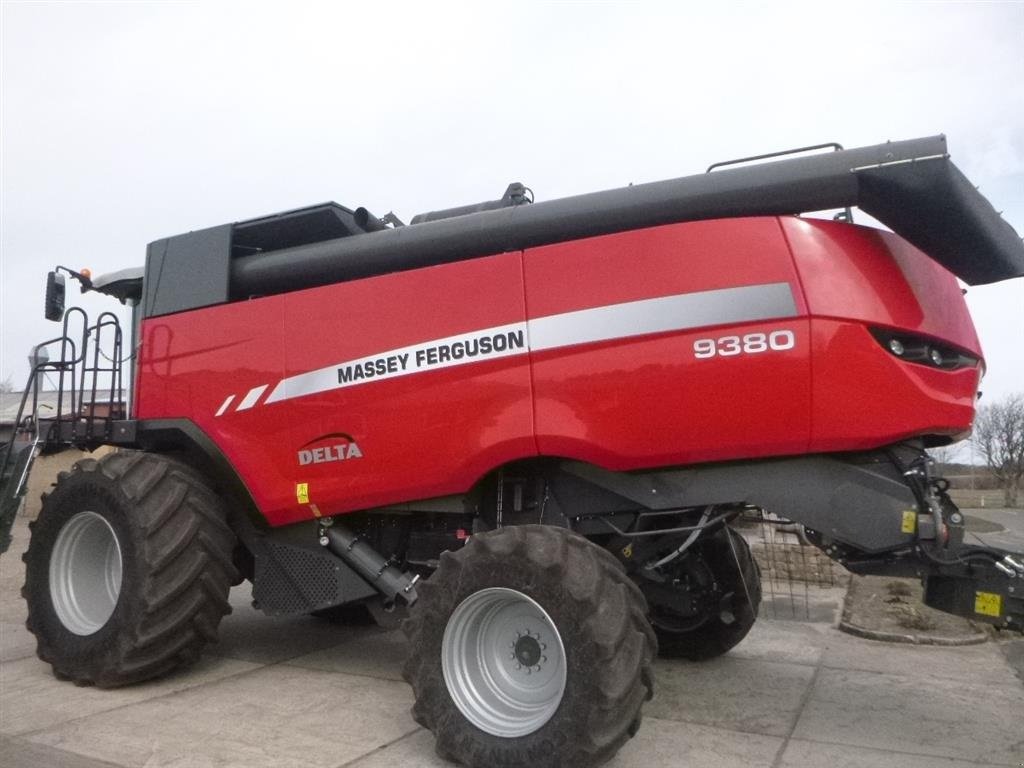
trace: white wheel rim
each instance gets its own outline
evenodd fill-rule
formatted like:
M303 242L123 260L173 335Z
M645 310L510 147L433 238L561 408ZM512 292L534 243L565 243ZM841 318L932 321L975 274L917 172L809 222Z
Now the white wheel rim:
M442 644L442 669L448 692L459 710L472 724L491 735L508 738L524 736L536 731L549 721L561 703L566 686L567 670L565 651L560 634L546 611L535 601L523 593L508 588L487 588L474 593L461 602L448 621Z
M50 558L49 571L50 596L55 612L65 628L76 635L85 636L93 634L105 625L113 613L119 597L122 581L122 554L117 536L109 522L97 513L84 510L70 518L60 530Z

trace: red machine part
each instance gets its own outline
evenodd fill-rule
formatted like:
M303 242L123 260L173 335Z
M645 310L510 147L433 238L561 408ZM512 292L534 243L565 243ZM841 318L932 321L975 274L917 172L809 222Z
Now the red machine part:
M781 318L738 323L718 323L680 331L621 338L534 353L534 380L538 445L542 454L570 457L620 470L737 458L805 453L810 435L810 348L807 315L793 263L774 217L695 222L530 249L524 255L530 318L543 317L579 308L608 306L655 296L685 295L741 287L786 284L793 298L791 309ZM699 339L717 339L789 329L794 335L793 349L696 358L693 344ZM723 318L743 297L721 297Z
M138 418L189 418L213 439L234 466L271 524L281 524L314 516L310 503L327 513L448 494L464 489L494 466L520 456L535 455L528 355L504 358L321 392L266 405L271 390L284 378L404 347L412 342L444 338L463 331L525 321L521 254L512 253L443 266L338 284L158 318L145 322L138 404ZM300 464L299 450L327 449L347 442L341 435L352 437L362 455L357 458ZM176 365L174 377L159 376L159 363L152 363L153 341L162 337L174 339ZM307 502L299 503L298 484L307 485ZM266 387L251 404L245 399L261 387Z
M495 466L538 454L572 458L619 470L874 447L918 434L955 434L970 428L979 369L941 370L897 359L870 334L869 325L929 336L980 358L978 342L954 277L898 238L851 225L791 218L760 217L679 224L598 237L360 280L150 319L145 322L136 398L138 419L189 418L217 444L238 472L271 524L462 492Z
M879 342L868 332L869 327L891 328L934 340L980 359L983 354L958 283L952 274L895 235L874 229L811 219L781 218L781 223L795 260L812 319L813 351L812 434L810 452L846 451L873 448L917 435L961 436L970 430L981 371L979 366L949 371L906 362L881 352Z

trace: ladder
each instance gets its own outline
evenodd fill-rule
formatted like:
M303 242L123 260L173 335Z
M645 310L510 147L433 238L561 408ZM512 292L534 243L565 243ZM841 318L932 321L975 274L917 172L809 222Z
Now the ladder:
M95 323L90 323L87 312L74 306L64 313L61 335L37 345L33 351L33 364L19 404L11 440L0 445L0 553L6 552L11 542L11 530L24 495L34 459L39 454L56 453L70 447L90 450L112 440L114 422L126 418L123 382L123 336L118 317L109 311L100 314ZM44 382L56 378L56 404L45 402ZM51 359L40 351L57 350L56 359Z

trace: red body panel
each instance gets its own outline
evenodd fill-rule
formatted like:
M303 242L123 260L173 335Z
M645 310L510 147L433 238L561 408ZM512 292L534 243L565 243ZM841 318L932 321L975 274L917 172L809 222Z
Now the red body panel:
M960 435L970 430L980 372L975 368L948 371L904 362L884 352L862 324L825 319L813 319L812 326L814 357L812 435L810 452L850 451L877 447L918 435Z
M795 259L812 319L813 353L813 396L811 452L868 449L917 435L931 434L957 436L970 431L980 375L979 368L948 371L904 362L880 352L879 344L866 330L867 325L893 328L937 339L980 358L981 348L955 276L898 237L878 230L819 220L786 218L780 220Z
M280 442L274 428L275 419L253 414L246 420L213 419L213 415L230 392L282 377L284 370L284 302L269 298L224 305L146 320L142 326L135 399L136 418L143 419L183 418L192 420L218 445L249 489L260 510L275 510L275 491L280 488L290 467L280 461Z
M139 397L138 418L189 417L217 443L244 480L270 524L278 525L313 516L309 503L326 512L365 508L391 502L450 494L467 488L491 467L535 452L528 357L524 355L363 384L266 405L267 389L253 407L236 411L234 407L253 387L274 386L281 378L429 339L525 320L520 253L514 253L318 288L155 319L146 323L146 339L168 327L181 363L176 369L177 379L189 388L169 389L164 377L151 376L150 345L144 345L140 391L147 391L151 377L164 397ZM340 433L354 437L362 457L300 465L297 452L318 437ZM221 350L216 370L211 355L184 352L209 346L209 339L222 333L252 339L244 347ZM228 395L237 396L231 408L218 417L216 413ZM298 503L297 484L307 485L308 503ZM276 368L257 366L256 360L276 363ZM227 318L233 325L226 331L219 326ZM322 442L325 448L343 441Z
M819 220L787 217L780 220L800 274L809 310L814 317L847 319L914 332L942 340L978 357L982 355L979 341L955 276L896 235L871 228Z
M295 515L294 481L308 483L311 503L323 504L325 510L366 508L396 501L435 497L464 490L493 467L534 452L529 359L524 355L363 384L266 406L267 415L278 410L286 420L280 427L283 442L280 461L290 468L294 482L289 487L291 516ZM422 341L525 320L521 257L512 253L286 294L287 370L292 375ZM315 437L339 431L353 435L363 454L361 459L296 466L296 449Z
M138 419L189 418L215 442L238 472L271 524L462 492L495 466L533 455L565 456L618 470L874 447L919 434L954 434L970 427L978 369L939 370L898 360L872 337L866 326L884 326L933 337L980 357L977 339L954 277L896 237L844 224L768 217L678 224L529 249L161 317L144 321L136 397Z
M531 249L525 253L528 308L532 319L585 307L606 306L639 299L762 284L785 283L792 287L796 310L786 319L706 326L697 329L562 348L533 355L538 444L542 454L569 457L619 470L735 458L805 452L810 435L810 381L808 324L794 266L775 218L756 219L696 222ZM694 339L747 333L790 328L797 338L793 350L704 360L694 358Z

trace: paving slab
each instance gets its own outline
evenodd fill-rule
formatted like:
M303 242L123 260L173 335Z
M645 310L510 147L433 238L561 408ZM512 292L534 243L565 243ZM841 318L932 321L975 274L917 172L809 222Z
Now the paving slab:
M994 530L990 527L983 530L972 530L972 526L968 524L965 539L967 543L986 545L1018 553L1024 553L1024 510L1019 509L997 508L971 509L963 509L968 520L978 519L995 523Z
M24 580L20 574L16 577L8 577L0 581L0 621L11 623L24 623L27 613L26 603L19 593ZM0 562L6 559L13 553L9 552L0 557Z
M864 768L868 765L872 768L1003 768L1000 764L977 762L858 747L811 742L793 739L789 742L777 768L820 768L825 765L831 768Z
M408 713L413 700L409 687L395 682L332 674L276 664L208 686L146 701L115 711L99 713L30 735L27 740L133 768L148 766L216 766L220 768L331 768L342 765L418 729Z
M815 666L820 662L829 637L833 631L829 624L787 621L766 621L760 620L755 623L747 637L729 652L728 657L735 658L780 662Z
M835 631L829 631L821 659L822 666L830 668L898 674L915 673L929 677L956 679L972 682L1014 683L1014 672L998 645L990 642L978 645L952 647L911 645L902 643L892 643L854 637Z
M782 738L740 732L690 723L684 723L652 717L645 717L640 731L609 764L609 768L678 768L682 766L717 768L746 768L760 765L769 766L782 743Z
M1012 765L1024 764L1024 688L1015 682L1007 684L928 676L929 666L922 666L899 675L850 670L822 669L792 734L794 738L908 753Z
M51 727L95 713L122 708L171 693L206 684L256 669L257 665L236 660L205 657L195 666L160 679L128 687L104 690L57 680L52 674L50 667L33 656L0 664L0 733L8 735L22 734Z
M34 656L36 648L36 642L34 637L26 628L23 621L17 623L4 620L0 622L0 662L4 662Z
M454 764L436 755L434 748L434 737L430 732L420 728L404 737L349 764L345 768L422 768L453 768Z
M250 598L238 599L233 597L237 594L243 594L249 589L245 586L232 589L232 613L225 617L220 626L218 642L208 647L207 652L214 655L263 664L273 664L333 646L360 634L360 628L352 628L310 616L286 617L269 617L252 607Z
M607 768L678 768L683 765L698 768L748 768L752 766L770 766L782 743L780 738L742 733L699 725L645 717L641 731L607 764ZM422 729L386 747L356 761L345 768L452 768L452 764L435 755L433 735Z
M120 768L115 763L94 760L74 753L45 746L24 742L19 739L7 737L0 737L0 764L5 768Z
M400 629L388 632L364 632L330 648L291 659L288 664L309 669L358 675L402 681L401 671L407 652L407 641Z
M28 544L28 533L27 520L18 517L12 530L12 543L10 549L0 557L0 661L8 661L34 654L35 642L24 626L27 615L26 605L20 593L24 580L24 564L20 558Z
M1020 681L1024 684L1024 637L1019 637L1012 639L1000 639L997 644L1001 653L1006 660L1009 667L1013 670Z
M749 733L773 736L787 736L799 712L804 698L815 672L814 668L805 665L763 661L727 656L701 663L667 660L658 660L655 665L655 698L645 706L645 713L655 718L707 725Z

